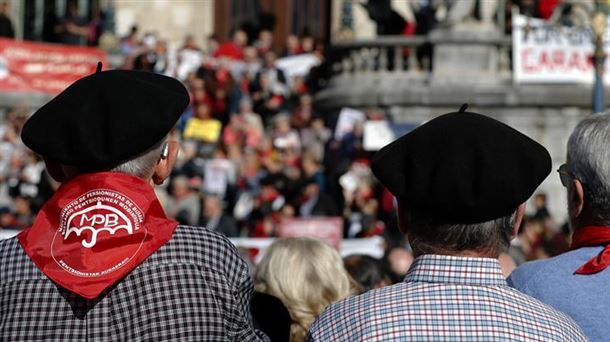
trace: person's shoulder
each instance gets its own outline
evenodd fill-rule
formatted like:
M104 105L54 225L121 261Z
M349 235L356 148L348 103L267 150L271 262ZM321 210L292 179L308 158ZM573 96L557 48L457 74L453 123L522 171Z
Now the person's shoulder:
M0 265L5 265L14 262L15 259L20 258L25 255L25 254L19 243L17 236L15 236L8 238L4 239L0 239Z
M557 276L570 276L578 266L583 263L594 255L590 253L590 249L578 249L561 254L552 258L527 262L516 268L511 274L508 279L509 285L518 289L523 290L536 284L540 284L554 281Z
M236 248L227 237L222 234L203 227L179 225L169 241L160 251L162 255L161 259L168 260L179 263L192 263L202 269L220 272L238 277L241 277L244 272L247 272L247 264L241 257Z
M26 279L37 279L44 277L40 271L33 264L21 246L16 236L9 238L0 240L0 283L5 283L13 281L18 281Z
M393 285L371 290L359 295L349 297L329 305L318 318L310 328L310 334L313 340L325 341L328 340L359 340L365 332L361 329L368 328L368 323L371 318L379 314L379 310L382 306L385 312L392 311L392 302L397 300L396 296L405 296L406 292L407 283L399 283Z
M506 297L511 299L511 303L514 307L515 324L520 325L520 329L514 329L528 331L537 335L544 336L545 340L560 341L586 341L585 336L581 329L568 315L541 301L517 290L513 288L505 288L509 292Z
M180 245L188 245L200 253L207 254L211 253L216 254L230 254L237 253L237 249L225 235L211 230L204 227L183 225L178 225L169 243Z

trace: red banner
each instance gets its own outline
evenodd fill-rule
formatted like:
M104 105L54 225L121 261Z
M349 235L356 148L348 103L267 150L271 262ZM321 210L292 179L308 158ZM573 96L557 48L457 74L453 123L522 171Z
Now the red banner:
M73 82L94 72L98 61L107 66L106 53L96 48L26 42L0 38L0 91L19 92L41 92L55 94L60 92Z
M315 217L311 218L296 218L283 221L278 233L278 237L282 238L289 237L299 237L304 236L316 238L326 241L329 244L339 250L343 234L343 220L339 217Z

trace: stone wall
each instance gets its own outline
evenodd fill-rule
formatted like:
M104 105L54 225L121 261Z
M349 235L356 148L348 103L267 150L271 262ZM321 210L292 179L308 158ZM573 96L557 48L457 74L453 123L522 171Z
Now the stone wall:
M145 1L123 0L114 0L115 20L117 35L122 36L128 32L131 26L137 23L140 33L155 32L162 38L168 41L170 48L178 48L184 40L185 35L192 34L199 45L205 48L206 38L213 33L214 26L214 1L210 0L197 1L181 0L155 0Z

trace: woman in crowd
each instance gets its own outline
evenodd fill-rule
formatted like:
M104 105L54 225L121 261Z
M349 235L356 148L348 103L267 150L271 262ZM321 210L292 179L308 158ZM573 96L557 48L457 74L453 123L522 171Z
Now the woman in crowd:
M351 280L337 251L322 241L310 238L301 237L277 240L270 246L257 268L255 276L255 287L257 291L267 293L280 299L288 309L292 318L291 335L291 342L304 341L308 328L322 311L329 305L354 293Z

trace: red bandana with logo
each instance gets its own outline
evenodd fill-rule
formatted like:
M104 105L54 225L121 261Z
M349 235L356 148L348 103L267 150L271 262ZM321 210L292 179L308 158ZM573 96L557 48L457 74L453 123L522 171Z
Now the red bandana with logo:
M88 299L96 298L103 291L121 279L169 240L178 223L167 218L150 184L140 178L116 172L103 172L83 175L74 178L63 184L42 208L38 214L33 225L19 234L18 239L27 254L44 274L59 285Z
M588 261L575 271L575 274L592 274L605 270L610 264L610 227L602 226L589 226L576 229L573 235L571 249L575 249L586 246L606 246L599 254Z

